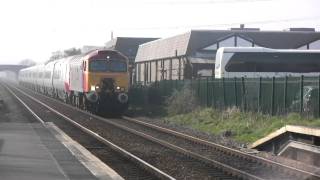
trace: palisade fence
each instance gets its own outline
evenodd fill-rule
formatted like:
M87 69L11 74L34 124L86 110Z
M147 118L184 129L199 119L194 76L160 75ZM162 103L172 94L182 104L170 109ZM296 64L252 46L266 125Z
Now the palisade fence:
M320 100L320 77L302 77L252 78L228 78L216 79L211 77L191 80L165 80L144 86L136 84L132 86L130 93L130 103L134 105L161 104L165 101L166 97L170 96L174 90L179 90L184 87L187 88L191 88L193 95L197 98L200 105L204 107L210 107L222 110L232 107L237 107L244 111L251 111L264 113L274 115L286 114L292 112L297 112L305 115L318 117L320 114L319 104Z

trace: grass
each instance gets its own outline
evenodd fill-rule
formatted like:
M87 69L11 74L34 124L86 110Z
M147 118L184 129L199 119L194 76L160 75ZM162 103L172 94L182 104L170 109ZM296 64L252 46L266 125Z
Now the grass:
M259 113L241 112L237 109L229 109L225 111L220 111L214 110L210 108L204 109L199 109L189 113L185 114L175 115L164 117L164 119L166 122L180 125L192 128L197 130L216 135L223 134L229 134L233 138L238 141L246 143L251 143L286 125L299 125L315 127L320 127L320 119L307 119L302 117L298 114L293 113L286 116L272 116L260 114Z
M180 91L174 91L171 96L167 97L164 103L160 103L158 94L143 93L147 95L139 95L144 97L136 105L132 104L127 114L134 116L146 116L152 118L156 117L162 119L167 123L175 124L191 128L211 134L228 136L242 143L251 143L286 125L298 125L316 127L320 127L320 119L315 119L303 117L296 113L292 113L285 116L273 116L250 112L242 112L236 108L231 108L224 111L220 111L209 108L200 108L194 95L188 86L184 86ZM149 96L156 100L153 104L151 100L147 101Z
M131 116L136 116L134 117L142 116L146 116L151 118L156 117L164 117L168 116L168 114L166 110L163 105L157 105L149 104L147 105L139 105L141 106L135 105L131 105L128 109L126 113L126 115Z

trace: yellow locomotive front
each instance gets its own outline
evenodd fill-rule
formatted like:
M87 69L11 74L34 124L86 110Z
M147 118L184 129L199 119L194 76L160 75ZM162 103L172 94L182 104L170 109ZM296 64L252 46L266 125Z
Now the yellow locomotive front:
M87 108L100 114L119 114L126 110L128 106L129 75L128 70L128 61L127 57L116 51L108 50L99 50L94 54L90 54L83 62L83 88L85 93L86 101L86 106Z

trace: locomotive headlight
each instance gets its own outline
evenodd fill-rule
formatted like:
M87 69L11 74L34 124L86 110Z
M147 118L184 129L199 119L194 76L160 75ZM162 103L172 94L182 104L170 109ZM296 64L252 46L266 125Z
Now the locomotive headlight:
M99 89L100 88L99 85L97 85L93 86L95 85L91 85L91 91L94 91Z
M117 86L116 89L117 92L122 92L126 89L123 87Z

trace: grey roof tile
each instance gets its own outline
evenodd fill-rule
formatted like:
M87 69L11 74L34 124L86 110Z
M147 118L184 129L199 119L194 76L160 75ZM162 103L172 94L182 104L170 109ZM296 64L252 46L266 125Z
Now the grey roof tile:
M236 35L249 40L260 46L277 49L294 49L302 46L306 44L320 39L320 32L304 31L255 31L233 30L192 30L192 31L169 38L161 39L140 45L138 51L135 61L137 62L141 61L145 61L157 59L167 58L175 56L175 52L177 49L177 55L191 55L197 51L230 36Z

